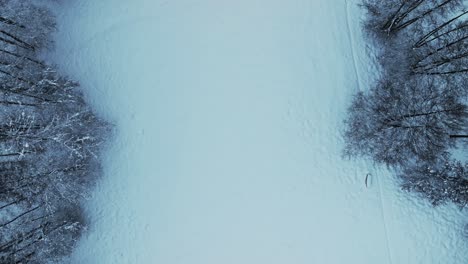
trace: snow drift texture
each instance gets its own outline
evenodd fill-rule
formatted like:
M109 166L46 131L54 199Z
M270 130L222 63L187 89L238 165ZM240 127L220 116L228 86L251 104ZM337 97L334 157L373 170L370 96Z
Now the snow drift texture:
M55 61L87 89L89 98L102 115L116 123L118 132L105 161L106 174L88 205L88 211L94 223L69 261L73 263L166 263L170 264L245 263L412 263L465 263L468 258L467 245L461 230L466 214L451 206L434 208L399 191L389 172L364 161L345 161L340 156L342 146L342 121L351 96L357 89L366 89L376 71L360 31L361 14L356 2L337 0L221 0L171 0L165 1L83 0L63 3L57 7L59 29ZM364 183L366 173L371 173L368 189Z

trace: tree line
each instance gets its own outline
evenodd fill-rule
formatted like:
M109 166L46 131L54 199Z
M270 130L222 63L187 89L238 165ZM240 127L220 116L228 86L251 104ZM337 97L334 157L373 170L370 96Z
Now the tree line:
M372 43L377 51L381 73L379 78L373 86L355 95L348 110L344 134L346 144L344 150L345 156L365 156L380 164L393 168L397 172L399 181L404 190L415 192L435 205L452 202L463 208L468 204L468 162L453 155L456 148L466 151L468 136L467 130L468 104L468 11L463 0L364 0L362 6L366 11L367 15L363 25L368 41Z
M40 59L40 52L53 47L51 34L55 29L55 18L47 8L35 5L33 1L11 0L0 0L0 206L0 264L47 263L59 260L70 253L86 226L86 218L81 205L100 173L99 156L105 137L110 131L110 126L95 115L84 99L78 83L60 75L54 67Z

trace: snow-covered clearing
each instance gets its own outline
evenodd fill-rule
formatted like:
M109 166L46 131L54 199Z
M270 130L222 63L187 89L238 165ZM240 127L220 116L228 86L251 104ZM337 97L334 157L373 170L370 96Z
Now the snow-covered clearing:
M93 224L72 257L71 263L104 264L133 263L195 264L266 263L398 264L465 263L468 258L467 243L460 232L467 214L450 205L435 209L400 192L388 172L364 161L344 161L340 155L342 146L341 123L353 92L367 87L375 71L360 31L360 10L353 1L333 0L134 0L66 1L57 7L59 30L54 58L64 71L82 83L90 100L102 115L116 123L118 132L104 161L105 175L87 206ZM364 183L367 172L369 188Z

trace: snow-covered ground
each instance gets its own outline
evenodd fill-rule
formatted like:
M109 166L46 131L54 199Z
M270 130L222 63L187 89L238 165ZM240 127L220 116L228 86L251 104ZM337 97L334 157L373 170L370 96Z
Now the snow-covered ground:
M341 158L341 123L351 96L357 89L366 89L376 71L360 31L361 14L355 2L340 0L99 0L64 1L57 7L59 31L56 37L57 49L52 56L65 72L79 80L99 113L116 124L118 130L104 161L105 175L86 207L93 224L71 258L71 263L102 264L134 263L193 264L273 264L277 263L386 264L466 263L468 259L467 242L461 231L467 215L451 205L435 209L399 191L389 172L364 161L348 161ZM363 184L367 173L371 173L368 188Z

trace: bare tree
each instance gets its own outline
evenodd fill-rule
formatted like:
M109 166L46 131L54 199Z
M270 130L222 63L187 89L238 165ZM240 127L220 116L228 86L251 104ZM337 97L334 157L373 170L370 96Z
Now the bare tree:
M369 14L364 26L369 37L376 40L381 50L380 62L385 73L388 77L398 79L405 78L409 75L422 75L437 78L458 78L468 73L467 64L468 51L467 46L468 30L466 19L468 14L463 1L453 0L411 0L385 1L367 0L362 4Z
M434 75L446 75L463 74L468 72L468 67L466 67L468 60L468 25L466 20L457 21L468 14L468 11L465 11L449 20L437 26L414 43L413 47L414 59L411 68L413 74Z
M78 83L60 75L53 67L38 59L39 51L52 47L50 35L55 27L55 19L47 9L34 5L31 1L15 0L0 0L0 110L0 201L0 263L49 263L69 254L86 225L81 206L82 200L87 197L97 178L100 173L99 156L106 135L110 132L109 125L95 115L83 98Z
M382 72L379 82L367 91L356 94L349 109L345 124L345 147L344 154L348 156L368 156L376 162L392 167L397 171L401 185L404 190L415 192L435 205L452 202L463 208L468 201L468 165L450 158L450 153L453 147L467 146L468 130L467 124L468 80L468 13L465 0L364 0L362 5L368 13L363 25L368 38L376 47Z
M368 0L364 0L362 5L368 13L368 18L365 23L365 27L367 31L379 39L386 39L394 37L402 31L410 28L414 31L414 27L420 27L432 21L442 20L453 10L463 7L463 0L402 0L390 1Z
M345 122L346 127L345 136L347 143L345 153L349 155L368 155L377 162L389 165L401 165L416 158L423 160L433 160L456 143L450 139L450 135L458 133L465 128L468 115L466 105L460 99L457 93L438 88L433 83L416 81L405 83L393 83L384 79L376 87L367 93L360 93L356 95L350 108L348 116Z
M424 198L428 200L435 206L451 201L462 208L466 206L468 202L468 163L463 164L462 162L449 159L443 159L435 163L429 163L423 162L407 169L400 175L401 181L401 185L404 190L415 192L419 194Z

